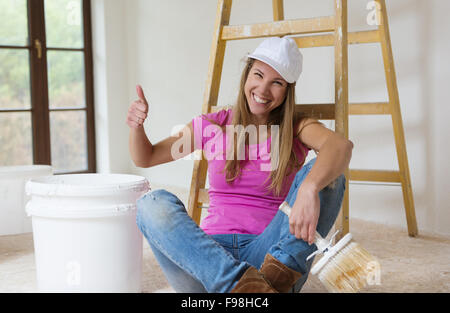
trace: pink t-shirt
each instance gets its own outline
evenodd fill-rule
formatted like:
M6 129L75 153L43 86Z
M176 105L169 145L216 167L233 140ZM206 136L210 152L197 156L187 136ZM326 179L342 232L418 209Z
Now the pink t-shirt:
M228 234L232 233L247 234L261 234L275 215L280 205L287 195L296 173L292 173L286 177L280 196L276 196L267 189L271 182L270 178L263 184L271 172L265 169L270 168L270 146L271 138L269 137L266 142L249 146L249 152L246 156L248 160L242 170L241 175L230 184L226 182L224 169L226 161L226 133L206 119L212 120L221 125L231 124L232 109L196 116L193 121L195 149L203 149L208 164L209 190L209 204L208 215L202 220L201 227L207 234ZM309 149L301 143L299 139L294 138L293 147L299 161L303 164L304 158L308 153Z

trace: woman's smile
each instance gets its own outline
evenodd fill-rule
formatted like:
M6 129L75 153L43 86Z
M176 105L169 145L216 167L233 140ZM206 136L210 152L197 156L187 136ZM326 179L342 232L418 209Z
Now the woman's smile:
M262 97L257 96L254 92L253 94L253 99L254 99L256 103L263 105L265 105L269 103L271 101Z

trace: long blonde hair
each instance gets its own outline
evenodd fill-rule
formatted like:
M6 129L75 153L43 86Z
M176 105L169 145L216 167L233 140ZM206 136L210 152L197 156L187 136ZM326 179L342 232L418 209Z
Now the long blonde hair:
M272 171L264 183L270 178L272 183L268 186L269 191L272 190L275 195L279 196L282 190L285 177L300 169L305 159L305 154L303 150L302 160L299 160L293 150L294 126L298 125L302 118L301 114L295 112L295 83L287 85L286 98L282 104L270 112L267 123L268 133L272 125L279 125L279 145L278 167ZM233 117L231 123L235 130L233 143L234 145L234 155L232 159L227 159L223 171L226 171L226 181L230 184L241 175L241 171L247 160L238 160L237 156L242 155L240 150L244 147L245 151L248 151L249 135L244 129L252 123L252 114L249 109L244 89L249 73L254 63L254 59L248 58L246 65L242 73L237 100L232 109ZM271 160L274 156L276 149L271 149ZM245 140L244 145L240 144L242 140ZM241 124L244 127L234 127ZM224 130L224 125L219 125Z

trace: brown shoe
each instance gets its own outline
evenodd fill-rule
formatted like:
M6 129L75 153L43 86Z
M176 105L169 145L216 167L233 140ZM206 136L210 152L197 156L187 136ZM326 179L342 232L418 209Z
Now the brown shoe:
M264 277L271 285L278 292L283 293L287 293L298 280L302 275L302 274L291 269L276 259L271 255L267 254L261 267L260 272Z
M261 273L259 273L257 269L253 267L249 267L243 275L235 286L231 291L231 293L277 293L277 291L266 281Z

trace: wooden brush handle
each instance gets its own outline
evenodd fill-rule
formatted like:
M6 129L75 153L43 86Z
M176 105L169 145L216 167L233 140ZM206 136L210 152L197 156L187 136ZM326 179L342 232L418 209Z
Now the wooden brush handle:
M326 240L316 231L315 234L315 240L314 242L319 250L322 252L323 250L329 246L329 242ZM285 200L280 206L279 209L282 211L289 217L291 212L291 208L289 205Z

